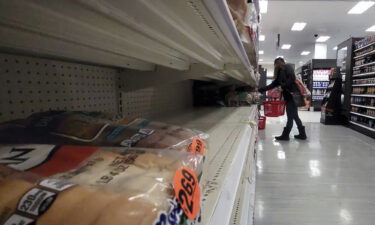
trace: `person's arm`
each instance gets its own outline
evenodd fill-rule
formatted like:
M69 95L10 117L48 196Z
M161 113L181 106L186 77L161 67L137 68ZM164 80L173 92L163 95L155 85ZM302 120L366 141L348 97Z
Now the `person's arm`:
M266 92L264 91L270 90L278 86L280 86L279 77L278 75L277 78L270 84L264 87L259 88L258 91L259 92Z

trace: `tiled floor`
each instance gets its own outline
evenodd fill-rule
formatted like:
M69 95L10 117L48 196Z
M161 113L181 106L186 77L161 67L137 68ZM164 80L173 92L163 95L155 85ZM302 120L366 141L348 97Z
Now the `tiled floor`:
M255 225L325 225L342 224L373 225L375 220L375 140L342 126L326 126L319 123L319 113L301 112L300 116L305 123L308 136L308 141L297 141L292 138L290 142L275 142L272 136L279 135L285 122L283 118L267 118L266 130L260 131L261 140L258 145L257 177L256 196ZM295 128L292 132L296 133Z

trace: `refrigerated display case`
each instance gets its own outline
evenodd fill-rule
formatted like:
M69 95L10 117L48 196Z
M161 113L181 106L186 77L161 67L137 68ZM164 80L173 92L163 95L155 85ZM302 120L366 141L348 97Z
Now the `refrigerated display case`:
M311 92L311 105L314 111L320 111L326 88L328 87L329 81L329 77L330 69L335 67L336 60L332 59L312 59L303 66L302 74L302 78L305 83Z

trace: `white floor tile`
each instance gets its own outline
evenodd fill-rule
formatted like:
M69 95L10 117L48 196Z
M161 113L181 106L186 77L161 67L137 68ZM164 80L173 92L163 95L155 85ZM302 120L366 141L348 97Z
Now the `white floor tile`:
M273 136L281 134L286 118L267 118L266 129L259 132L261 140L258 144L257 179L256 194L255 225L318 225L346 224L373 225L375 220L375 167L375 140L342 126L328 126L318 123L320 116L320 112L300 112L300 116L305 124L308 137L307 141L298 141L291 137L297 132L296 128L292 130L290 142L277 142L273 140Z

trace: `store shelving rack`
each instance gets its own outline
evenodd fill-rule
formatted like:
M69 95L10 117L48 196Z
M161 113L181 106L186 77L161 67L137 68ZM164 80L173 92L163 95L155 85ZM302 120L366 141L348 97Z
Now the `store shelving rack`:
M205 131L210 135L209 144L202 180L202 196L204 200L202 207L203 220L197 224L227 224L232 223L233 210L238 198L250 199L249 206L241 203L243 215L248 215L248 224L253 224L255 175L251 173L252 181L244 188L244 180L248 178L247 165L255 170L254 145L258 128L249 124L257 124L257 114L256 107L197 109L192 108L192 79L227 81L233 79L254 87L257 83L254 73L257 67L255 46L245 49L241 41L225 0L147 1L132 1L131 5L118 0L102 1L17 1L5 0L0 2L0 11L2 19L0 37L0 122L26 117L32 113L51 110L80 110L109 112L128 118L140 117L164 121ZM169 118L160 118L169 113Z
M341 109L341 114L343 117L343 123L347 125L349 120L350 114L350 110L351 108L350 103L352 83L351 82L353 75L352 69L354 64L353 54L354 46L354 42L359 40L362 38L350 38L343 42L338 45L338 49L336 53L337 62L336 63L338 69L341 75L342 83Z
M313 93L313 82L314 82L313 77L313 72L314 70L323 69L330 69L336 66L336 60L334 59L312 59L302 66L302 78L305 83L310 91ZM311 107L313 107L314 111L320 111L323 98L321 100L317 100L313 99L314 95L312 93L311 100L310 98L311 103Z
M361 97L365 99L370 99L375 101L375 94L369 93L356 94L352 92L353 88L357 88L357 87L366 89L371 87L375 87L375 82L370 84L355 84L353 80L360 80L370 78L375 78L375 72L360 72L360 74L353 75L355 70L361 70L366 67L375 65L375 61L366 63L362 65L355 66L354 62L361 59L364 57L375 55L375 51L371 51L367 53L355 56L355 53L361 50L371 47L375 46L375 43L371 43L358 49L355 49L353 41L351 53L352 58L351 71L350 87L347 92L347 98L350 99L353 97ZM353 103L352 104L350 100L349 112L350 116L349 117L349 126L353 129L357 131L367 135L375 139L375 129L365 124L363 124L357 121L352 121L351 118L352 116L369 120L368 122L372 121L372 123L375 123L375 116L368 115L362 111L375 110L375 106L360 104ZM352 110L352 107L358 107L362 112L356 112ZM355 41L360 40L359 38Z

